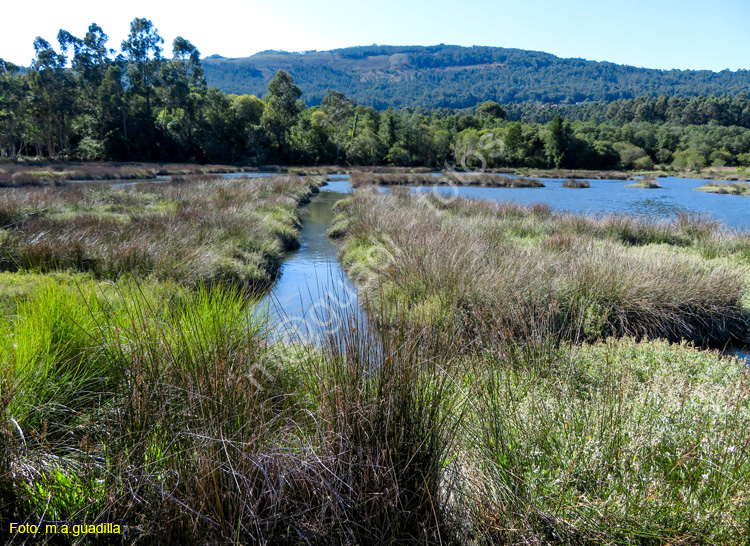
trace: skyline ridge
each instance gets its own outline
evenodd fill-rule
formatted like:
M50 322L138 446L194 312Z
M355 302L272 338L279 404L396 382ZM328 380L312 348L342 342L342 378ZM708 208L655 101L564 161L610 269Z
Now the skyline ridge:
M233 60L244 59L266 54L276 53L287 54L297 54L302 55L318 53L327 53L367 47L419 48L452 47L468 49L477 48L488 48L512 50L544 54L565 60L580 60L593 63L608 64L641 69L664 71L662 72L678 71L711 72L715 73L730 72L734 73L750 71L750 62L747 67L715 69L709 68L662 68L654 66L640 65L631 63L589 58L585 56L574 56L561 55L541 49L531 49L516 47L474 44L470 46L455 44L444 43L424 45L414 44L396 44L374 43L372 44L363 44L327 49L288 50L282 49L264 49L248 55L233 56L216 53L201 56L201 60L210 59L219 59Z

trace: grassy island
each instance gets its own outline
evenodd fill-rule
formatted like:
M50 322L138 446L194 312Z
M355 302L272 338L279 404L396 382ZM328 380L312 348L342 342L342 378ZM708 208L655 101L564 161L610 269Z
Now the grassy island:
M480 174L456 172L443 172L438 176L431 174L393 173L388 174L372 172L355 172L351 174L352 187L357 187L368 184L386 186L474 186L505 188L538 188L545 187L544 183L538 180L522 177L513 177L484 173Z
M269 179L223 179L218 175L188 175L175 178L173 183L149 183L126 186L107 184L80 184L70 187L6 189L0 197L0 225L4 227L0 241L0 269L8 271L30 271L49 272L71 270L90 273L99 278L115 280L126 274L175 280L192 285L203 283L228 282L259 288L271 284L278 270L285 250L298 244L299 222L295 208L323 183L323 179L286 176Z
M566 188L583 189L590 188L591 186L589 181L584 180L570 179L563 182L562 187Z
M696 189L696 191L700 191L706 193L726 194L731 195L750 196L750 183L733 182L735 183L713 183L707 184Z
M205 165L166 163L127 163L105 162L32 162L25 163L12 163L0 164L0 187L12 187L62 185L72 180L78 181L85 180L92 181L115 180L143 180L172 175L192 175L235 172L250 169L220 165Z
M655 179L645 178L626 186L627 188L646 189L661 189L663 188Z

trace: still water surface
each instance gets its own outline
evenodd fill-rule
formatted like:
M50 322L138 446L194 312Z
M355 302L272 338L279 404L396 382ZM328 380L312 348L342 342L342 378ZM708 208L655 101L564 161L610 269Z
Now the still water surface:
M270 315L271 323L275 325L274 337L283 337L320 343L325 335L346 327L347 320L358 311L356 289L343 271L337 259L338 247L325 235L335 216L332 206L352 192L348 178L329 177L327 185L322 187L320 193L313 196L310 203L299 210L303 225L300 235L300 248L289 253L282 267L281 274L270 294L263 301Z
M711 181L669 177L657 179L663 189L646 189L626 188L634 181L590 180L591 189L571 189L562 187L563 179L539 179L547 186L543 188L491 188L467 186L443 186L414 188L420 191L432 191L444 197L464 197L500 201L511 201L524 204L545 203L559 211L599 214L615 212L663 220L673 220L679 212L706 215L732 228L750 230L750 197L703 193L694 190Z

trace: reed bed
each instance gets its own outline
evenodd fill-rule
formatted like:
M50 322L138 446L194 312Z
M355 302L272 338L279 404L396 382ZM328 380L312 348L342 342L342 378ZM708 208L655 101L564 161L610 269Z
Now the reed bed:
M459 186L477 186L511 188L534 188L545 187L542 182L530 178L501 176L496 174L450 172L444 171L439 177L432 174L414 174L410 173L384 174L368 172L356 172L351 175L352 188L370 184L385 186L438 186L442 185Z
M597 179L620 180L628 180L632 179L632 173L617 171L572 170L556 169L519 169L510 171L523 176L538 178L578 179Z
M734 359L719 359L686 346L626 339L559 351L537 347L533 350L507 346L489 354L473 370L480 379L472 391L471 414L466 416L467 446L463 475L472 503L469 519L486 544L627 544L742 544L746 536L750 466L737 454L748 447L748 369Z
M750 195L750 183L737 182L727 183L712 183L696 188L697 191L708 193L727 194L745 196Z
M579 189L583 189L590 188L590 182L586 180L569 179L562 183L562 187L567 188Z
M320 346L270 341L267 310L235 283L199 283L188 277L134 273L106 281L75 268L0 273L6 311L0 325L0 523L71 524L110 522L122 526L122 535L8 536L8 543L121 544L539 545L744 544L750 513L750 373L744 364L713 351L699 351L687 340L719 342L739 335L746 325L745 294L750 245L747 234L728 232L715 222L683 215L673 224L654 224L623 216L589 217L556 213L545 206L528 207L463 200L443 202L396 188L388 196L364 188L338 205L343 261L360 285L366 315L341 311L340 322ZM205 211L251 207L272 217L279 203L285 211L314 190L310 180L280 177L265 181L194 181L134 188L49 188L10 192L14 198L2 208L14 231L55 215L125 214L134 218L174 214L166 203L196 200ZM681 342L646 339L658 335Z
M431 169L424 167L406 167L384 166L342 166L334 165L332 166L317 166L295 167L288 168L287 171L292 174L307 175L330 175L356 173L366 172L368 173L391 174L411 174L430 173Z
M750 467L735 454L750 447L747 366L733 359L695 350L692 343L719 345L746 334L749 235L725 231L715 222L683 215L671 224L657 224L618 215L595 217L554 213L547 207L456 200L447 203L402 191L387 195L363 190L339 204L338 236L343 238L342 260L368 295L368 311L382 325L405 320L417 331L429 333L444 353L459 350L455 365L466 389L466 406L457 433L461 438L449 471L463 487L452 497L471 535L484 544L738 544L743 542L749 506ZM704 256L707 246L718 250L712 258Z
M657 183L656 178L646 177L639 180L632 184L626 186L627 188L646 189L661 189L664 187Z
M442 469L454 446L459 399L451 397L455 389L448 373L450 354L430 353L431 339L399 327L376 333L357 322L321 348L268 344L264 313L237 292L220 286L189 291L161 285L121 282L114 285L80 284L74 287L50 279L19 306L17 318L3 324L0 348L2 363L3 466L0 470L0 512L4 521L117 523L125 530L122 536L85 537L93 543L204 544L208 543L341 544L407 543L428 544L457 535L446 506L449 484ZM27 536L10 537L21 544Z
M740 363L682 345L628 339L575 347L546 344L547 325L540 321L529 328L539 337L497 338L479 354L459 337L418 322L400 298L372 301L368 308L387 304L390 324L371 325L361 317L339 317L347 323L319 347L269 343L263 309L223 286L188 291L161 283L69 284L48 277L18 305L17 316L4 322L0 337L3 426L1 430L0 507L3 522L68 523L118 522L124 534L83 537L90 544L268 544L641 544L645 535L654 543L740 544L746 532L750 480L748 370ZM81 538L56 536L57 542L69 544ZM19 535L9 539L20 544L33 539Z
M222 180L218 175L180 175L172 184L140 184L132 186L94 185L89 184L62 188L7 189L0 198L0 225L4 228L0 241L0 269L8 271L29 270L42 272L72 270L90 272L99 278L114 279L126 274L159 279L176 279L189 284L228 282L259 289L268 286L276 276L285 250L298 246L299 221L296 210L324 180L291 176Z
M119 180L152 179L158 176L238 172L244 169L231 166L217 165L130 163L100 162L77 162L55 163L42 162L38 163L8 163L0 165L0 187L41 186L63 184L71 180Z
M722 255L747 265L750 240L747 234L728 234L713 222L683 216L672 225L653 223L615 214L598 218L552 212L548 207L489 203L460 199L443 204L433 197L400 193L394 196L361 191L341 205L342 212L334 227L337 236L346 236L342 259L363 286L385 285L387 294L396 294L417 310L430 310L440 322L464 324L470 342L484 341L538 320L548 321L559 339L602 339L615 334L719 345L744 336L748 321L742 302L747 290L745 273L737 267L705 258ZM372 272L367 268L370 254L387 261Z

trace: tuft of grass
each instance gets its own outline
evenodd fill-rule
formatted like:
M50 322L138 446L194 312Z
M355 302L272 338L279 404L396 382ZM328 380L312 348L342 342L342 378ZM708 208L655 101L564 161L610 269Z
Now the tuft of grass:
M450 366L453 353L436 353L432 338L403 327L373 332L357 318L321 348L268 344L264 314L237 291L218 286L191 291L119 282L114 286L89 284L76 287L50 282L33 295L9 324L10 334L2 338L3 383L17 386L11 393L3 388L3 437L10 459L1 461L0 485L17 499L4 513L14 518L71 523L114 521L128 529L127 540L195 544L227 542L254 543L372 543L397 542L430 544L456 535L446 501L454 486L444 472L452 455L461 411Z
M563 182L562 187L567 188L575 188L577 189L590 188L590 182L586 180L582 180L570 179Z
M646 189L663 189L663 186L659 185L657 181L652 178L645 177L640 180L632 184L626 186L627 188Z

